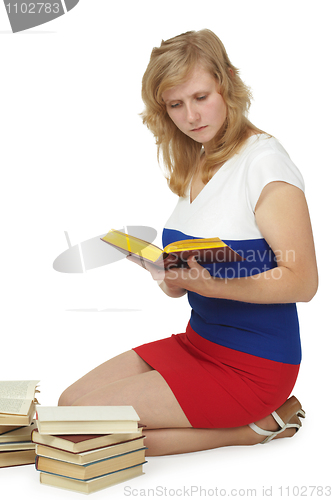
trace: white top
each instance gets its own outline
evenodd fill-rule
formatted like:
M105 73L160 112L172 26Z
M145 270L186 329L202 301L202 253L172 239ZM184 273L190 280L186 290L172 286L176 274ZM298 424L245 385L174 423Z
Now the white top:
M235 155L223 165L206 185L191 204L190 199L190 188L185 197L180 198L174 211L166 224L166 229L173 229L194 237L219 237L223 240L238 240L262 238L254 217L254 210L262 190L268 183L275 181L284 181L304 190L304 184L302 175L280 143L274 138L263 134L252 136L248 139L239 153Z

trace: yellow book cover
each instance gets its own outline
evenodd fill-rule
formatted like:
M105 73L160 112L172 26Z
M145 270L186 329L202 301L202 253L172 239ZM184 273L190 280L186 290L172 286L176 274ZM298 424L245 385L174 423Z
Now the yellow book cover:
M159 267L163 267L167 269L174 267L187 267L187 259L191 256L195 256L199 263L206 264L217 262L231 262L244 260L238 253L233 250L219 238L210 238L181 240L168 245L162 249L144 240L116 230L110 230L101 240L111 245L128 256L134 255L141 259L143 268L145 260Z

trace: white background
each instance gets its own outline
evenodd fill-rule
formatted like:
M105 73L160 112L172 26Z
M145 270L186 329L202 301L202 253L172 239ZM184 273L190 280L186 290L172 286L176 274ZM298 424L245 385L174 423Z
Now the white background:
M1 380L40 379L40 403L55 406L62 390L96 365L136 345L183 331L190 315L186 299L172 300L159 293L150 277L140 268L124 261L81 274L62 274L53 270L52 262L67 246L64 231L68 231L72 245L124 225L147 225L159 230L156 243L160 244L161 229L177 200L168 189L157 160L153 136L141 123L141 79L153 47L166 39L185 31L210 28L223 40L233 65L240 68L242 79L252 87L254 98L249 117L256 125L277 137L303 173L316 243L320 275L320 290L311 303L299 305L303 347L303 363L294 393L302 402L308 414L302 430L294 439L276 441L264 446L220 449L181 456L150 458L142 477L95 494L95 498L125 498L127 493L157 497L160 485L168 496L187 496L179 488L202 487L201 497L216 495L216 489L244 488L239 496L246 496L246 488L256 488L256 497L269 496L271 486L277 498L290 486L325 486L330 484L331 463L326 454L332 447L330 424L332 382L331 367L332 329L331 320L331 169L332 65L331 6L329 1L278 1L170 0L166 2L129 0L116 4L111 0L82 1L69 13L47 24L25 32L12 34L4 5L0 5L0 41L1 63L0 95L1 235ZM0 470L1 495L6 491L29 498L74 498L77 494L39 485L38 473L30 466ZM310 496L309 490L290 490L290 496Z

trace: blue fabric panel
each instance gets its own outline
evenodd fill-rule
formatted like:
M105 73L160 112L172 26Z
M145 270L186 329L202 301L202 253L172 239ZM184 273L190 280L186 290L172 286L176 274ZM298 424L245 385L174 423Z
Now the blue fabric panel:
M201 336L215 343L250 354L275 361L293 364L299 364L301 360L301 348L299 332L298 316L295 304L255 304L230 300L204 297L193 292L188 292L188 299L192 309L191 320L191 327ZM243 256L247 261L206 265L212 276L220 278L237 278L254 275L267 271L277 266L275 255L264 239L256 239L252 240L224 240L228 245ZM192 239L192 237L171 229L163 229L163 246L173 242L185 239Z

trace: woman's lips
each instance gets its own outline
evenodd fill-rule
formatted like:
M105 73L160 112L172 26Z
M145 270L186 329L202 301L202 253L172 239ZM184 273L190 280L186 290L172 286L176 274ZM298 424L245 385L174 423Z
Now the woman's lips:
M191 130L191 132L198 132L206 128L208 126L201 126L203 127L196 128Z

